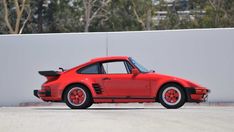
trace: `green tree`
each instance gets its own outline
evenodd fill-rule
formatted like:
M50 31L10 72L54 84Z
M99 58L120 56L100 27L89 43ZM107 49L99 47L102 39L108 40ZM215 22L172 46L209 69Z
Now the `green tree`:
M153 14L155 11L153 7L154 7L152 3L152 0L131 0L132 4L133 14L136 18L136 19L141 25L142 30L151 30L152 18Z
M111 1L111 0L82 0L83 2L84 13L83 17L84 27L84 31L87 32L89 31L89 28L93 20L97 18L102 18L106 17L106 15L108 11L106 9Z
M77 3L76 1L72 2L69 0L62 0L64 1L58 0L53 0L53 2L52 0L44 10L43 18L43 22L44 32L68 32L83 31L81 30L80 19L80 15L81 17L80 11L81 9L75 5L77 5Z
M131 0L112 0L109 4L109 6L105 9L108 11L105 15L105 17L95 19L92 25L90 25L90 31L127 31L136 30L140 30L140 25L135 18L133 14Z
M11 33L49 33L72 32L81 32L124 31L154 30L175 29L205 28L234 27L234 0L177 0L173 1L157 0L38 0L34 1L28 0L0 0L0 34Z
M232 0L208 0L206 5L204 9L206 12L204 17L199 20L201 27L206 28L210 28L227 27L233 27L234 25L234 21L233 23L234 17L234 1Z

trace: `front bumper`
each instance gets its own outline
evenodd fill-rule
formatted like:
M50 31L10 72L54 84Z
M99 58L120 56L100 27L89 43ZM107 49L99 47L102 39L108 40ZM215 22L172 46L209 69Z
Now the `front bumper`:
M190 102L196 102L198 103L207 101L208 97L208 93L210 93L210 90L205 88L201 88L203 87L199 88L186 88L187 101Z

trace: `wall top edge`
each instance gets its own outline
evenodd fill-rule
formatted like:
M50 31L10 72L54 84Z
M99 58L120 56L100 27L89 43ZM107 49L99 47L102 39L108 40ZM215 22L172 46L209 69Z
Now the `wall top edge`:
M105 34L103 35L108 34L117 34L122 33L120 34L136 33L148 33L165 32L178 32L195 31L212 31L229 30L233 30L234 32L234 28L198 28L196 29L184 29L168 30L158 30L142 31L124 31L108 32L81 32L65 33L48 33L32 34L0 34L0 37L15 36L42 36L47 35L45 36L56 35L87 35L89 34L91 35L100 34L98 35Z

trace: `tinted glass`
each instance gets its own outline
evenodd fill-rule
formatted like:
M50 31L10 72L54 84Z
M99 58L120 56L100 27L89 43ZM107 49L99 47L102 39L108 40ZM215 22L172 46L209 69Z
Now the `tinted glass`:
M149 72L149 70L145 68L140 64L135 61L134 59L130 58L129 58L132 63L142 72L144 73Z
M91 65L84 68L79 71L79 73L84 74L98 74L99 73L98 70L98 65L96 64L92 65Z

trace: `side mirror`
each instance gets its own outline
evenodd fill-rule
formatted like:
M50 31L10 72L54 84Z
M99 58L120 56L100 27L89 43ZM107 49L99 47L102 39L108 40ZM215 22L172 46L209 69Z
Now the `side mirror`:
M138 75L139 73L138 69L135 68L134 67L131 71L134 76Z

